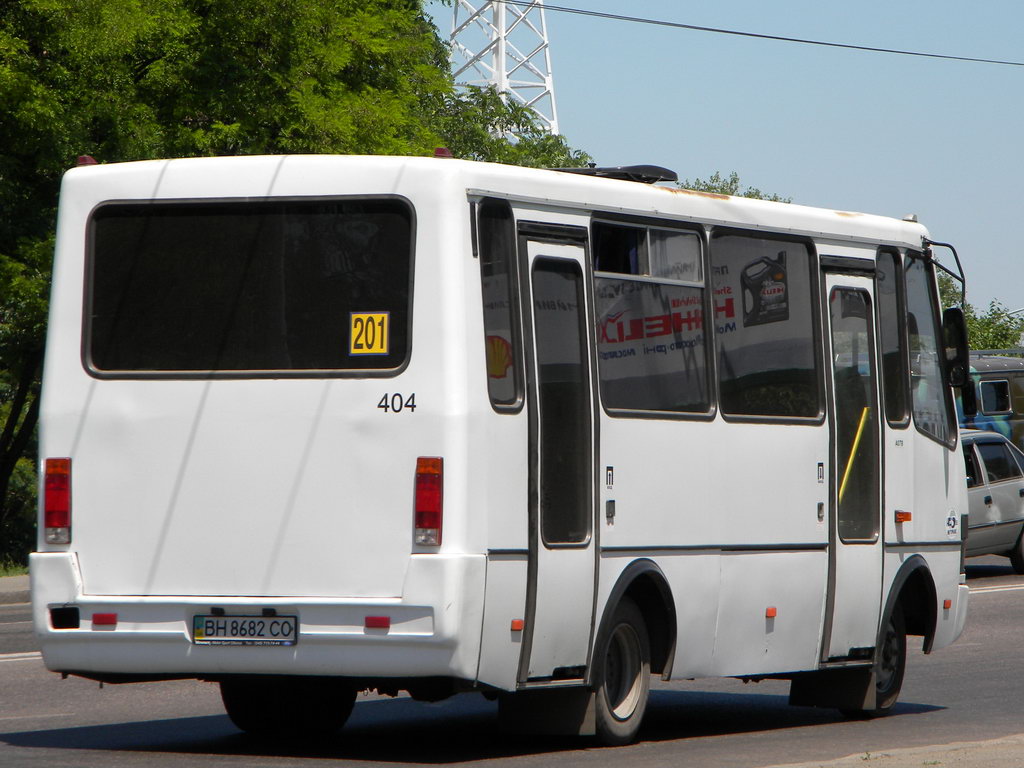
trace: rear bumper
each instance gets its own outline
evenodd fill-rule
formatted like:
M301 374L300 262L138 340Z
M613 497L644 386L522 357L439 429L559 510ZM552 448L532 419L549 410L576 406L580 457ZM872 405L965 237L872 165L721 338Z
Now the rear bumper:
M479 650L486 562L482 555L412 555L401 598L385 599L134 596L95 596L82 594L78 565L74 553L33 553L30 562L34 626L46 667L53 671L102 676L162 677L177 676L202 677L235 674L337 675L364 678L429 677L439 676L475 680ZM230 614L259 616L264 609L299 617L299 640L292 646L214 646L193 644L191 634L192 616L210 613L215 606ZM80 619L78 628L54 629L51 608L77 606ZM366 628L366 616L388 616L389 629ZM117 613L117 626L93 624L93 615Z

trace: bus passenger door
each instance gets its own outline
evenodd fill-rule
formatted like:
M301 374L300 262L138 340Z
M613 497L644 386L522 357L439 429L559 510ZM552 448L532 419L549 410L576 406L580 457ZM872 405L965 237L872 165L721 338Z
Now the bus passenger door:
M586 287L585 240L556 240L557 233L536 239L520 233L523 316L526 325L527 403L529 418L529 558L526 620L519 669L519 682L585 679L592 630L596 555L594 536L595 473L594 460L595 425ZM585 235L585 230L570 228L570 234Z
M883 553L881 526L882 476L879 401L876 379L876 352L873 303L873 283L869 278L842 274L826 274L825 282L828 320L831 381L830 414L832 463L830 505L829 590L821 661L872 660L880 618Z

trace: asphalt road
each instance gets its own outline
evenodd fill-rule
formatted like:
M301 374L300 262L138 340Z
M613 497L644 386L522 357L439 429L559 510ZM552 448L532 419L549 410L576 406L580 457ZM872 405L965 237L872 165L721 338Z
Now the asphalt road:
M959 642L928 657L913 649L900 702L892 716L872 721L848 721L832 711L788 707L788 684L770 681L747 685L735 680L706 680L656 685L639 744L614 750L598 749L582 739L525 737L502 734L497 726L496 706L477 695L463 695L433 705L406 699L361 698L344 732L331 742L287 744L261 741L240 734L223 714L216 685L189 681L105 687L72 677L66 680L44 670L34 647L28 605L0 605L0 765L10 768L21 766L248 766L291 766L472 763L509 768L603 764L612 757L622 766L686 765L716 768L748 768L809 761L826 761L857 753L868 759L886 749L999 738L1024 732L1024 698L1021 694L1022 629L1024 625L1024 578L1014 575L1002 557L973 560L968 575L973 594L968 625Z

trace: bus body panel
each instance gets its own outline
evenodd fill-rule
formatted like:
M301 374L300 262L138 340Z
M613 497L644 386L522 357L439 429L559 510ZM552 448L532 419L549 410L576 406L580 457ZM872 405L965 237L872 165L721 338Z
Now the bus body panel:
M527 559L524 553L492 554L487 558L487 577L480 657L476 679L482 684L513 691L517 686L519 664L523 635L522 624L526 611Z
M959 396L957 403L960 425L965 428L993 431L1005 436L1018 447L1024 449L1024 357L1024 348L971 353L971 378L977 402L977 413L970 416L964 416Z

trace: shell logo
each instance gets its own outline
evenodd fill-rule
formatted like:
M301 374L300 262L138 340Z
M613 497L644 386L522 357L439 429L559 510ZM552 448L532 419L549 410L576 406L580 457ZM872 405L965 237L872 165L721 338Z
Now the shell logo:
M495 335L489 335L486 340L486 357L488 376L492 378L505 378L513 363L513 356L511 346L508 340L503 337Z

